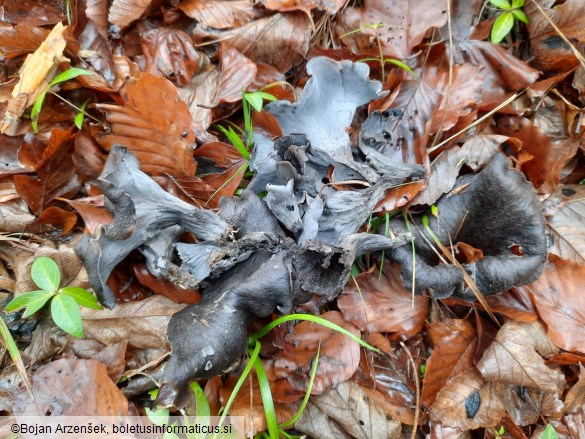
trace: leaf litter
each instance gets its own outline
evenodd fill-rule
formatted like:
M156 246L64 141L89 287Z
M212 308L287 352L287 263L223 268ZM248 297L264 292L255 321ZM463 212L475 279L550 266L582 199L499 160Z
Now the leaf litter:
M24 321L19 314L3 314L28 364L37 403L63 392L97 394L95 403L60 405L66 414L85 406L85 414L127 413L129 402L155 385L137 374L145 369L162 384L158 402L182 407L192 399L186 385L194 378L206 381L216 411L227 399L246 359L247 335L281 313L304 311L317 314L375 345L381 352L369 352L344 335L308 322L289 322L262 340L262 359L271 384L277 419L284 422L300 407L316 350L322 351L311 400L294 428L314 437L399 437L422 428L434 437L475 429L489 435L503 426L512 437L537 437L548 422L562 437L578 437L583 414L581 313L583 242L580 188L583 158L581 112L582 16L576 3L529 2L523 7L529 19L497 46L481 40L498 11L456 1L447 8L431 2L369 2L349 8L339 2L224 2L80 1L71 6L72 25L61 24L66 12L53 4L28 0L26 12L18 2L6 1L0 33L0 50L6 71L0 93L4 152L0 158L2 231L0 265L3 302L32 289L29 268L36 256L50 256L58 262L66 285L91 287L108 310L82 310L86 339L67 342L45 309ZM231 411L246 414L247 430L252 435L266 429L259 384L255 380ZM6 358L1 376L3 411L21 413L31 408ZM29 110L54 77L72 66L93 72L58 85L47 94L37 134L31 129ZM241 117L242 93L260 91L281 97L258 113ZM252 131L249 160L227 141L216 125ZM80 130L73 125L80 108L85 108ZM477 291L487 296L482 305L476 302ZM495 313L498 326L483 311ZM514 103L501 106L512 95Z

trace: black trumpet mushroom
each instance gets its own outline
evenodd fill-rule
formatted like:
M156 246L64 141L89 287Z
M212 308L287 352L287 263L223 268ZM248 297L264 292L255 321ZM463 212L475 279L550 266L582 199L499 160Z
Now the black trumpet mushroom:
M506 291L512 287L526 284L535 280L542 274L547 253L545 234L545 220L536 191L520 172L510 167L508 158L503 153L497 153L485 168L475 175L467 175L458 179L452 192L441 197L437 203L438 217L429 215L429 226L444 247L461 241L483 251L484 257L474 262L463 265L483 295L492 295ZM404 286L410 289L414 280L414 291L420 294L427 289L435 299L453 295L469 301L475 300L475 296L469 286L465 284L462 271L454 265L440 263L433 247L433 238L424 227L421 217L414 217L410 228L415 240L415 254L413 259L412 246L404 246L386 251L390 258L401 263L401 274ZM398 218L391 222L391 228L398 233L408 230L404 219Z

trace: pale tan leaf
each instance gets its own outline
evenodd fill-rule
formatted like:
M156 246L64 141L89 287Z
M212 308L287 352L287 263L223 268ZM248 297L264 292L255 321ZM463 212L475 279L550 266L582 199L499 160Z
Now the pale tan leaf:
M110 8L108 18L111 23L124 27L127 26L134 21L138 19L147 11L153 0L113 0L112 4Z
M180 3L178 7L188 16L210 27L218 29L226 29L241 26L247 23L254 17L253 2L250 0L237 0L233 1L219 0L185 0Z
M546 366L542 356L558 352L558 348L547 338L545 330L540 322L536 321L531 323L521 323L509 321L498 332L496 338L486 350L477 365L484 378L492 382L510 384L554 392L559 386L563 386L565 382L564 376L560 371Z

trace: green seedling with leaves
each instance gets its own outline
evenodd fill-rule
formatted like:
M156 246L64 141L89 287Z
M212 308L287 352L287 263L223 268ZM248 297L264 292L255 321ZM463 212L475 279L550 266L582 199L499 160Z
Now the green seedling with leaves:
M50 257L39 257L33 263L31 269L31 278L40 289L22 294L11 301L5 308L5 312L12 312L26 308L22 317L27 318L38 311L50 301L51 316L56 325L69 334L79 338L83 338L83 329L79 306L95 309L102 309L95 296L83 288L69 286L60 288L61 274L57 265Z
M76 126L80 127L83 122L83 117L87 114L84 109L87 102L83 104L82 109L74 105L60 96L52 90L57 85L83 75L91 75L92 73L86 70L78 68L71 68L56 76L49 84L45 90L38 96L32 108L31 113L32 126L36 134L38 131L38 120L47 92L52 94L74 108L79 112L75 119ZM83 115L80 118L79 114Z
M547 424L541 436L541 439L558 439L558 434L555 429L551 424Z
M520 21L526 24L530 23L526 15L520 8L524 7L525 0L512 0L511 4L506 0L490 0L490 3L503 11L494 22L491 33L490 39L493 44L499 44L511 31L516 21Z

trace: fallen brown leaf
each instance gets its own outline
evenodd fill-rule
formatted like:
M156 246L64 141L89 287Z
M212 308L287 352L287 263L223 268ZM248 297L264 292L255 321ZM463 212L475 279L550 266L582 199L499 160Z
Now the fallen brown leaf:
M338 385L325 394L313 397L300 418L294 425L295 428L315 438L348 437L362 439L399 439L403 438L401 425L399 421L387 417L383 410L374 404L360 386L351 381L347 381ZM341 427L341 431L336 430Z
M254 17L253 2L250 0L237 0L233 1L217 0L184 0L178 6L186 15L210 27L217 29L226 29L241 26L246 24Z
M99 139L100 144L108 150L115 144L121 144L133 152L141 163L141 170L149 174L158 175L167 173L173 175L194 175L195 165L192 156L194 137L191 125L192 119L186 103L181 100L175 86L168 80L145 73L137 80L124 86L121 92L125 105L121 106L110 104L98 104L97 108L105 111L112 126L112 133Z
M127 26L134 21L140 18L148 9L153 1L154 0L113 0L109 11L108 18L111 23L122 27Z
M361 331L374 332L397 332L407 337L415 334L421 331L428 313L428 298L421 296L412 296L411 292L404 289L400 280L400 266L387 264L382 275L377 272L360 274L354 280L350 280L338 301L338 306L346 320L356 325Z
M531 293L534 299L536 308L540 317L547 324L547 336L558 346L568 351L585 352L585 334L582 329L585 321L585 298L583 294L585 290L585 266L572 261L568 261L551 254L542 276L536 281L522 288Z
M26 201L31 211L37 215L41 214L55 198L72 196L80 189L81 182L75 171L71 155L73 151L73 137L69 132L55 129L51 134L48 145L43 152L42 158L35 164L36 176L26 175L15 175L14 180L16 188L21 197Z
M99 361L93 360L68 359L64 358L53 362L39 368L32 376L34 401L24 400L17 401L14 407L14 413L18 415L41 416L123 416L128 415L128 402L125 397L108 376L105 365Z
M422 386L421 402L429 407L434 401L437 394L450 378L464 373L473 367L473 358L477 345L477 337L473 325L466 320L456 319L446 319L446 320L430 324L428 328L428 333L434 348L427 362L427 366Z
M35 51L45 39L49 33L46 29L32 26L22 25L12 26L2 23L0 26L0 50L5 57L9 59L27 53Z
M563 373L558 370L547 367L542 357L558 351L558 348L547 338L544 327L537 321L530 323L521 323L510 321L503 325L491 346L487 348L477 366L485 379L495 383L509 384L546 391L553 392L564 385L565 381Z
M340 383L349 379L354 373L359 365L360 351L359 345L348 337L333 330L314 323L304 321L296 325L291 334L285 337L286 343L283 350L276 355L274 361L275 377L287 379L295 389L302 392L306 391L310 369L318 348L320 347L319 365L313 385L312 394L318 395L323 393ZM344 328L359 337L360 331L350 323L344 320L340 312L330 311L320 316Z

